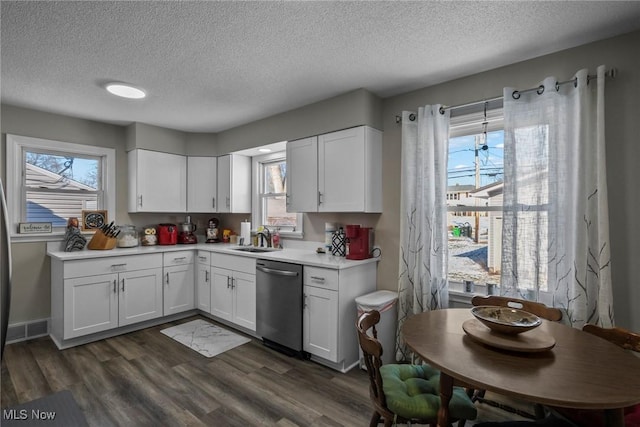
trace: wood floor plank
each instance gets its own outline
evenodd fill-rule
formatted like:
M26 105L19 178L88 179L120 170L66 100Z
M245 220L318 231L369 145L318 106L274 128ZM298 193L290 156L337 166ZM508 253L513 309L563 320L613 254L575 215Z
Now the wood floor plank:
M2 358L0 377L1 375L0 391L0 407L6 407L16 405L19 403L17 395L10 376L9 370L6 363L6 358Z
M173 402L198 417L204 416L220 407L220 404L214 399L206 394L200 393L194 393L192 388L185 383L178 374L171 370L166 368L154 357L141 357L130 362L147 380L161 388Z
M103 404L103 399L97 397L91 393L84 383L70 385L69 389L72 393L78 405L82 410L90 427L116 427L120 425L119 420L113 418L113 414L108 411Z
M43 374L29 350L27 341L10 345L5 347L5 357L7 361L7 366L12 383L19 403L23 403L37 398L45 396L53 392Z
M194 415L187 410L181 407L168 396L160 386L147 380L143 374L128 360L123 357L119 357L105 362L105 365L112 374L117 377L123 386L130 392L136 394L138 401L160 419L164 421L169 425L181 426L185 426L190 423L194 423L197 419Z
M88 350L86 346L78 346L61 351L63 356L82 379L82 381L95 396L99 397L118 388L118 383L113 375L107 371L103 365L94 357L93 353Z

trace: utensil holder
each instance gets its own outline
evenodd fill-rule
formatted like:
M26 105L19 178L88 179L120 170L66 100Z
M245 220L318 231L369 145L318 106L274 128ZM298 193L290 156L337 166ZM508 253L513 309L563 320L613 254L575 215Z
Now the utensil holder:
M117 240L115 238L106 236L101 230L97 230L89 242L86 248L93 250L108 250L113 249L116 245Z

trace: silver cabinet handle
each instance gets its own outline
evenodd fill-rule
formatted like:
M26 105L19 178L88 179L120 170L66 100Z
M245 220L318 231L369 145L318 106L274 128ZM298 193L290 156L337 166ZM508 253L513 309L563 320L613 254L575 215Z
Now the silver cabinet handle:
M303 295L303 309L307 308L308 304L307 303L307 296L305 292Z
M113 281L113 292L116 293L117 291L117 281L115 278Z
M276 275L285 276L298 276L298 272L293 271L281 270L273 269L265 267L260 266L256 266L256 269L265 273Z
M231 284L230 285L231 277L229 276L227 276L227 288L230 288Z
M322 204L322 194L319 190L318 193L318 205Z
M320 281L323 282L325 281L325 278L323 277L314 276L310 276L311 279L314 280Z
M226 198L226 207L229 208L230 208L230 198L228 195Z
M285 197L286 202L286 206L289 206L290 204L290 195L288 192Z
M112 270L116 270L120 269L124 270L127 264L125 263L121 263L119 264L112 264L111 267Z
M142 207L143 205L143 197L141 194L139 197L139 206Z
M209 272L205 270L205 282L209 282Z
M169 274L167 271L166 276L166 284L169 285Z
M216 205L215 198L214 196L212 199L212 206L215 210Z
M231 288L233 289L235 288L235 284L234 284L236 279L232 277L231 280Z
M186 260L187 257L177 257L173 259L173 262L177 262Z
M207 258L203 256L199 256L199 259L202 261L206 261L207 259Z
M122 281L122 285L121 289L123 293L125 290L125 280L123 277Z

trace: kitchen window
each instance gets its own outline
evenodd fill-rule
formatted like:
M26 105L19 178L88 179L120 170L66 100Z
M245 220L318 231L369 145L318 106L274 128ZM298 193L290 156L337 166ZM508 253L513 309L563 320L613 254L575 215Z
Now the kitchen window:
M12 237L31 240L46 240L53 237L58 238L65 232L68 217L76 217L82 221L81 210L107 210L109 218L115 218L115 150L107 148L12 135L7 135L7 190L13 229ZM17 234L19 224L24 222L52 223L52 233L40 234Z
M473 282L475 292L482 292L481 287L490 284L500 285L502 225L503 153L504 133L502 127L502 108L494 108L490 110L457 115L451 118L447 173L448 182L446 199L447 207L448 259L448 278L453 289L466 290L462 285L465 281Z
M282 235L293 237L302 236L302 214L287 212L286 205L287 174L286 165L286 152L279 152L253 158L254 168L257 178L255 182L256 187L254 209L254 229L261 225L267 227L272 233L278 230Z

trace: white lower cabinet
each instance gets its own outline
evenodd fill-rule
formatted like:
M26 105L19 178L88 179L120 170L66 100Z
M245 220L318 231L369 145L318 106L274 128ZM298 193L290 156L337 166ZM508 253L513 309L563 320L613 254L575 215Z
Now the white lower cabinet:
M338 354L338 329L337 325L338 313L338 292L331 290L309 286L304 286L304 318L303 322L304 326L303 334L304 350L311 354L336 362Z
M163 311L165 316L179 313L196 308L195 306L193 251L181 251L163 254L163 261L164 287L164 309Z
M256 292L255 269L255 259L251 258L213 253L211 257L211 314L224 320L228 321L252 331L256 331Z
M160 317L163 315L162 262L162 254L155 254L136 257L112 257L93 260L61 261L52 259L52 315L51 336L58 342L87 335Z
M376 263L368 263L357 266L340 270L305 266L303 272L304 296L303 331L303 350L311 354L312 359L338 370L345 372L358 364L358 350L359 346L355 329L355 324L357 313L355 298L376 290Z
M211 313L211 284L212 280L211 276L210 259L210 252L198 251L196 258L195 284L196 300L196 308L207 313Z

